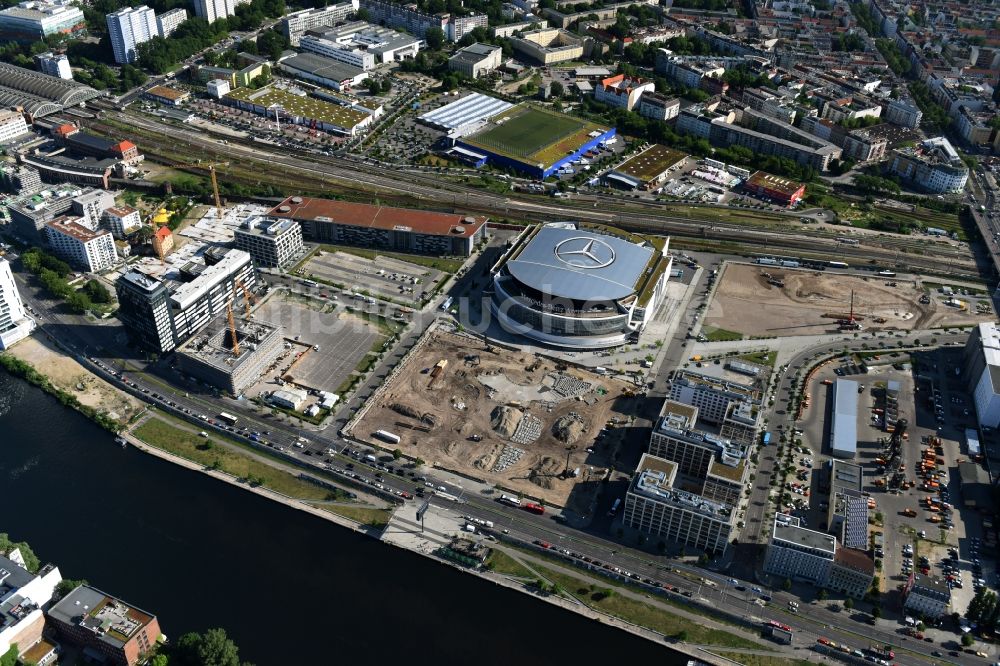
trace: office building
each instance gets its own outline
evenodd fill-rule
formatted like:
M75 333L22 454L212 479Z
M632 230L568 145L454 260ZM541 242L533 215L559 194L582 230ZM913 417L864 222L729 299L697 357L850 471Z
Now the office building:
M25 43L41 41L50 36L76 36L86 29L84 13L70 0L27 0L14 6L0 11L0 42L9 40Z
M274 391L268 398L271 403L279 407L295 411L299 411L308 398L307 392L300 389L287 388Z
M5 163L0 165L0 189L19 197L42 189L42 182L40 174L36 169L23 165L13 165Z
M249 253L257 267L281 268L304 253L302 234L302 227L292 219L277 219L253 216L247 219L235 232L236 247Z
M837 458L855 458L857 451L858 383L850 380L838 379L834 384L830 440L831 444L831 455Z
M951 590L944 581L917 573L911 573L903 589L904 600L903 607L904 611L916 614L920 614L925 618L933 620L939 619L949 612L951 597Z
M141 662L156 644L161 634L157 618L153 615L88 585L81 585L64 597L45 613L60 639L86 651L100 655L100 660L118 666L133 666Z
M944 136L925 140L915 147L898 148L892 151L889 167L889 172L910 181L915 185L930 193L962 192L967 182L969 173L968 168L950 142Z
M135 8L124 8L106 16L109 40L111 42L116 62L120 64L135 62L138 57L137 46L149 40L158 35L158 28L154 11L147 6L143 5Z
M41 641L45 622L43 608L51 602L56 587L62 580L59 568L47 564L35 575L26 569L19 550L15 549L7 556L0 555L0 655L6 655L12 646L16 646L16 654L26 661L30 649Z
M235 9L237 2L234 0L194 0L194 7L196 16L200 17L211 23L221 18L226 18L235 14Z
M8 261L0 256L0 350L4 350L31 334L35 327L35 322L27 314L22 301ZM2 643L0 643L0 654L2 654Z
M667 539L711 553L724 553L733 530L736 511L732 505L713 501L699 495L674 487L678 468L676 463L648 454L643 454L625 499L623 515L624 525L650 534L655 538Z
M542 65L550 65L565 61L582 59L584 51L584 40L568 31L556 28L545 28L523 32L518 36L510 38L510 42L515 52L528 59Z
M113 235L117 239L123 239L137 230L141 225L141 217L139 211L133 208L126 206L116 207L108 207L104 212L104 217Z
M449 60L449 69L460 73L470 78L478 78L489 74L500 67L502 60L502 49L498 46L480 43L475 43L461 49L454 54Z
M968 389L972 394L979 427L994 428L1000 427L1000 327L994 322L981 322L973 329L965 345L965 362L962 375Z
M30 132L29 128L22 113L15 110L0 110L0 145L9 143L27 136Z
M767 548L764 565L765 572L779 577L807 583L855 598L863 598L871 587L875 572L874 561L863 551L842 546L833 535L808 529L802 525L799 518L778 513L775 517L772 532Z
M342 25L310 30L300 37L300 48L307 51L368 71L379 65L414 58L424 43L421 39L390 29L360 21L354 21Z
M474 246L486 237L486 218L389 207L305 197L292 196L268 212L268 217L292 219L301 224L304 238L317 242L360 246L368 248L446 256L470 257Z
M164 283L154 278L133 270L126 273L116 281L116 292L119 305L118 316L132 340L142 348L159 353L167 353L177 347L169 310L169 291Z
M216 99L221 99L232 90L231 84L228 79L212 79L207 82L206 88L209 95Z
M66 55L62 54L56 54L50 51L35 56L34 58L40 72L44 74L66 80L72 80L73 76L70 64Z
M119 314L131 338L142 347L161 353L170 352L200 330L214 318L225 311L228 303L243 299L242 288L253 289L256 279L250 255L242 250L221 248L218 253L205 252L205 263L190 262L180 269L185 282L164 282L135 271L130 271L117 280L116 287L120 307Z
M651 81L630 77L620 74L600 80L594 91L595 100L613 107L630 111L634 109L642 96L646 93L651 93L655 91L655 84Z
M15 233L24 242L34 245L41 245L45 243L44 227L50 221L71 211L74 199L89 190L76 185L64 184L26 194L8 203L8 210Z
M747 401L758 402L758 391L751 386L687 371L677 371L671 383L669 399L678 402L697 407L699 411L699 418L707 423L721 425L729 414L731 405Z
M119 263L113 237L109 231L92 231L72 217L61 217L46 224L47 243L53 253L74 266L93 273L108 269Z
M175 8L157 16L156 15L157 32L160 37L166 38L170 36L180 25L186 21L188 17L187 12L184 8Z
M281 327L234 316L235 342L225 315L215 319L202 331L177 348L178 367L180 371L236 396L257 381L283 350Z
M713 466L713 462L718 462L737 469L737 476L741 478L746 469L745 460L745 449L735 445L731 442L713 434L691 428L687 423L683 425L675 418L676 413L672 411L661 415L651 434L648 451L651 455L676 462L680 473L687 476L703 479ZM672 402L668 400L665 404L665 409L670 409Z
M307 31L335 25L345 21L359 9L359 0L350 0L345 2L340 2L322 7L312 8L289 13L281 21L282 31L288 39L292 47L298 47L301 38Z

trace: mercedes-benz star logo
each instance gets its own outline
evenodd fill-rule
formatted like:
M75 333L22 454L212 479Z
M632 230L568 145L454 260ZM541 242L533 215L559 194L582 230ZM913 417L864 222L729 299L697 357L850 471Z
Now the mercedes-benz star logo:
M587 237L572 237L559 242L554 249L555 256L564 263L577 268L590 269L599 269L610 265L615 259L615 253L612 247L604 241Z

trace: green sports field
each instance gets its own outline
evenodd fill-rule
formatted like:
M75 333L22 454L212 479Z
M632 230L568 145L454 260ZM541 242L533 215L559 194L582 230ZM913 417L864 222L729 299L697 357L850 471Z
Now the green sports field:
M493 125L475 137L478 143L518 157L527 157L568 135L577 131L584 125L585 121L561 114L550 113L526 106L516 110L517 115L500 125ZM500 116L510 116L513 110L509 110Z
M534 168L539 164L547 166L577 150L594 136L605 133L608 129L594 123L554 111L523 104L499 114L482 130L462 139L463 143L520 161Z

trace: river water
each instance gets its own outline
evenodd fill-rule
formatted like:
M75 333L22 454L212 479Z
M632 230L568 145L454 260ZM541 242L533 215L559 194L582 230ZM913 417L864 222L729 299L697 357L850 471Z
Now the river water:
M660 666L686 663L680 654L413 554L392 548L343 528L129 448L121 449L106 432L35 388L0 372L0 531L30 543L43 562L57 563L64 578L79 578L157 615L168 637L221 625L241 648L241 656L261 666L343 663L354 665L398 663L518 665L565 663L595 664L626 659L640 663L655 659Z

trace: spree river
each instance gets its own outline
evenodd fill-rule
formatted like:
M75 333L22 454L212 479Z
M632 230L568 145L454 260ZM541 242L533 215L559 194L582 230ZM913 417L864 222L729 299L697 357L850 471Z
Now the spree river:
M261 666L345 663L352 665L402 663L504 665L550 664L571 661L581 664L655 661L662 666L686 663L678 653L442 565L129 448L121 449L109 434L35 388L0 372L0 531L30 543L43 562L57 563L64 578L86 578L91 584L157 615L168 637L221 625L241 648L241 656Z

